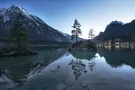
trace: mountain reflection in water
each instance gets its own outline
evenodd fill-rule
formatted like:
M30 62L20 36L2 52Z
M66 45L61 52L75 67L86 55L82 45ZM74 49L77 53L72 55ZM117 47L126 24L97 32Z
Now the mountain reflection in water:
M133 68L135 68L135 50L131 50L127 49L126 50L122 49L117 49L119 50L113 49L110 51L107 49L102 48L98 48L98 52L100 56L100 57L104 57L107 63L113 67L118 67L123 65L124 64L131 66Z
M99 48L98 47L97 52L70 52L69 53L67 49L50 49L39 51L39 54L35 56L17 57L11 57L1 58L0 61L0 90L135 90L135 68L134 70L135 64L135 55L134 57L135 50L115 49L111 48L111 49Z

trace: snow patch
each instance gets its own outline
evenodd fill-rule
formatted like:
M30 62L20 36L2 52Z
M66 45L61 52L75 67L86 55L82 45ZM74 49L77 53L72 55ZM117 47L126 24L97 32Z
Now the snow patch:
M22 12L29 16L31 13L27 11L23 8L19 6L15 5L13 5L10 7L10 11L11 10L15 12L19 12L18 13Z
M3 8L1 9L0 10L0 16L4 16L6 12L6 10L7 9Z
M4 16L3 19L4 19L4 23L10 20L8 16Z

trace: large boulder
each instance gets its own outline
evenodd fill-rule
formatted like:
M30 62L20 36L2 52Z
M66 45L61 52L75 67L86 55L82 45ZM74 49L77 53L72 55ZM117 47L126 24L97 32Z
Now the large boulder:
M92 51L96 51L96 43L95 43L90 40L85 40L87 41L81 41L74 43L70 49L69 48L70 52L72 50L76 50L79 51L77 50L81 51L79 50L84 51L88 51L88 50Z

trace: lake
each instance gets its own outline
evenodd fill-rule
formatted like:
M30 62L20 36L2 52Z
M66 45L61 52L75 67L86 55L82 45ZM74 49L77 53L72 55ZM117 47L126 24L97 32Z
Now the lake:
M115 49L99 48L98 47L97 52L68 52L68 49L64 48L60 48L56 49L48 49L38 50L39 55L30 56L8 57L6 57L0 58L0 90L135 90L135 50L133 49Z

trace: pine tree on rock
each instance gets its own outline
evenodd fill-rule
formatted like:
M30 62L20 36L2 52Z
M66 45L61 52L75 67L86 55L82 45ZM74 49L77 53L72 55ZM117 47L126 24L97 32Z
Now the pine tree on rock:
M14 27L11 29L10 34L12 43L13 42L17 44L17 48L18 50L25 46L26 48L28 43L29 38L28 34L24 25L20 23L16 23L15 25L14 23Z
M74 30L71 31L72 37L72 41L75 37L77 43L78 40L78 36L82 34L81 28L80 30L81 25L77 20L76 18L73 25L74 26L72 26Z

